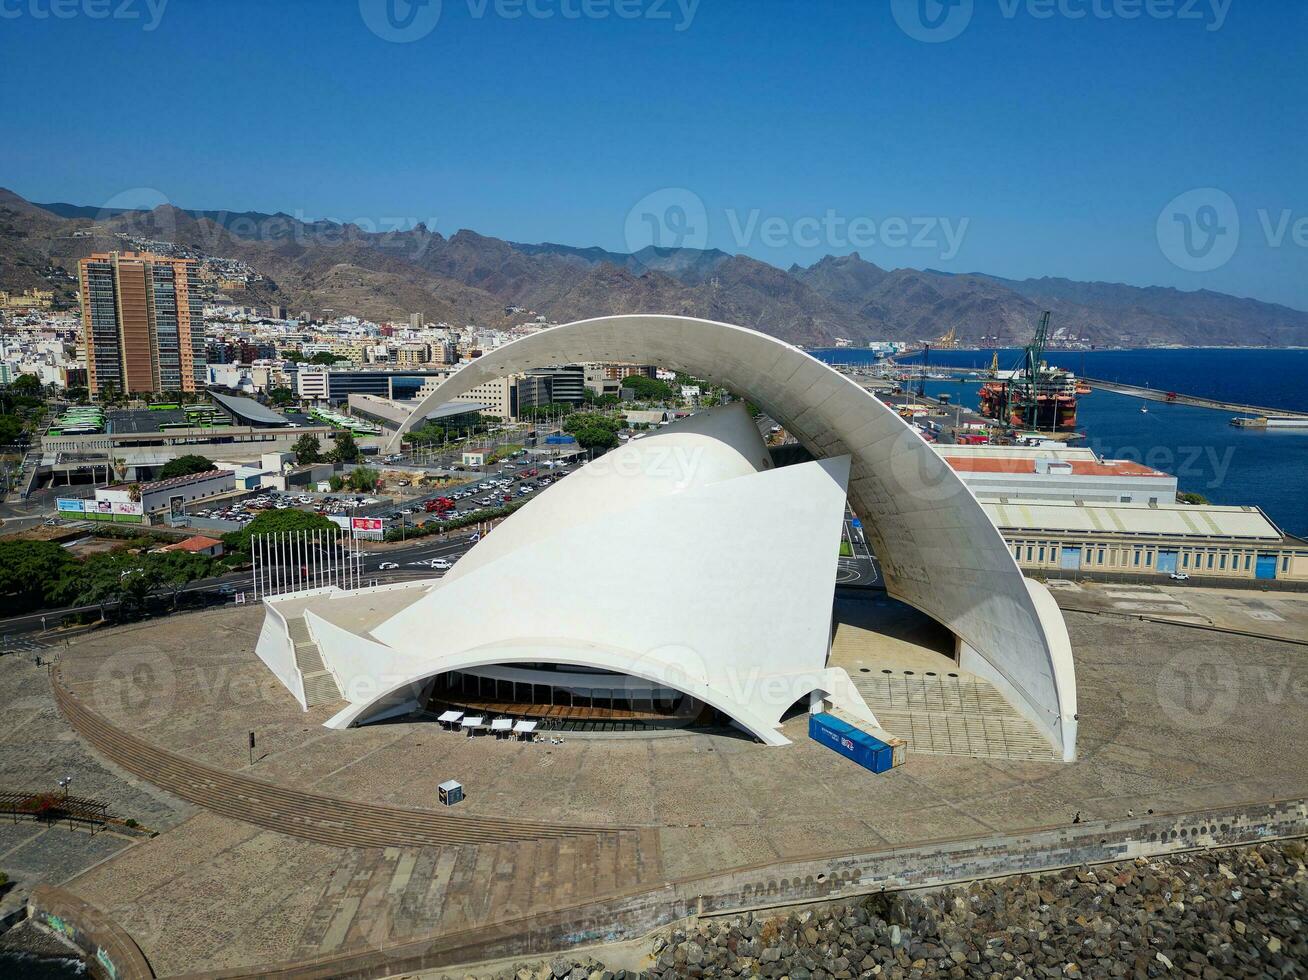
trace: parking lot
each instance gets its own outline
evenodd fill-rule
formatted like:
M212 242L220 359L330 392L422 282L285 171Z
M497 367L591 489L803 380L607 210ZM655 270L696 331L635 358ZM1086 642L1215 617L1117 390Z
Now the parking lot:
M490 472L469 475L473 477L469 482L428 491L386 510L373 512L378 516L402 518L418 525L429 519L476 516L480 512L493 510L530 497L575 470L580 464L562 464L552 460L538 461L522 450L492 467Z
M187 508L187 517L231 522L243 526L266 510L297 508L325 515L347 515L360 507L381 502L383 497L345 492L333 494L267 490L245 500L216 502L208 506L192 506Z
M438 488L415 490L413 486L395 486L396 493L372 494L348 492L324 493L296 489L289 491L266 490L241 500L226 500L188 506L186 517L202 520L229 522L233 528L244 526L266 510L294 508L327 516L349 516L366 507L368 516L404 521L413 526L429 520L474 517L481 512L495 510L544 490L580 465L533 460L524 452L493 466L491 473L469 474L469 482ZM411 484L417 484L422 474L415 473ZM388 501L394 501L393 506L384 506Z

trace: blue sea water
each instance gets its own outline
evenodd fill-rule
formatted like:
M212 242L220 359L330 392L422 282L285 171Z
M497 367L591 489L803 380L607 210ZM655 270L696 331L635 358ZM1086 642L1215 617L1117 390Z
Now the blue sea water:
M1282 431L1239 428L1229 425L1230 412L1151 402L1097 389L1078 401L1078 426L1086 435L1085 443L1104 456L1134 460L1177 475L1180 490L1201 493L1214 503L1259 506L1286 532L1308 537L1308 428ZM1085 376L1272 408L1308 411L1308 350L1152 349L1049 353L1046 360ZM955 402L976 408L978 380L966 381L927 381L927 394L949 393ZM994 351L931 351L931 364L988 368ZM844 348L810 352L831 363L870 363L875 359L870 351ZM1022 353L1016 350L999 350L1000 368L1017 367Z

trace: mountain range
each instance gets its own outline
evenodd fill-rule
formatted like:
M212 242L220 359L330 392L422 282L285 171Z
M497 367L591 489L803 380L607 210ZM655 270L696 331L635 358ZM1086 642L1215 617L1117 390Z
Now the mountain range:
M1099 346L1308 346L1308 312L1222 293L1051 278L1012 280L984 274L882 268L853 253L787 269L718 250L646 248L631 254L548 243L515 243L462 229L448 238L420 224L411 229L381 232L329 221L304 221L285 213L186 210L165 204L151 210L100 209L68 204L35 204L0 188L0 289L54 288L63 305L76 304L76 260L88 254L148 240L172 242L195 255L233 260L260 274L245 287L225 290L232 302L246 305L281 304L296 312L331 310L376 319L401 319L420 311L428 321L495 326L516 322L510 308L531 310L557 322L614 313L655 312L692 315L749 326L799 344L828 345L843 337L860 346L871 340L932 340L952 330L962 344L1003 345L1026 343L1042 310L1051 309L1054 342L1087 341Z

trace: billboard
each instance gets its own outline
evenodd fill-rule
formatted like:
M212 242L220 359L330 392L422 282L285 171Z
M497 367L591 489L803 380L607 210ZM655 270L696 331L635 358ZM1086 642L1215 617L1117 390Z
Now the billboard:
M385 522L383 518L355 517L351 519L352 536L356 539L382 540L385 532Z
M79 498L57 498L56 503L56 510L63 513L80 513L84 512L84 504L89 503Z
M127 501L112 501L112 513L116 515L139 516L143 515L143 504L138 501Z

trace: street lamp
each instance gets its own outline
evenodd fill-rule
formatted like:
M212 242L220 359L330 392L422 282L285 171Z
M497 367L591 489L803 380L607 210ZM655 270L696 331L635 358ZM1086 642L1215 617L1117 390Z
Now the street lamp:
M70 775L66 775L58 780L60 787L63 788L65 800L67 800L69 793L69 788L73 777Z

